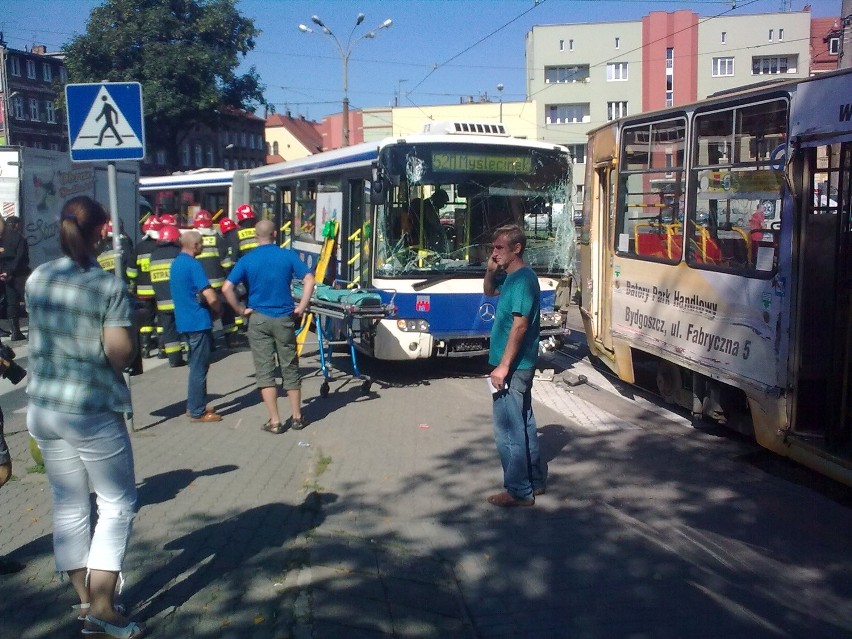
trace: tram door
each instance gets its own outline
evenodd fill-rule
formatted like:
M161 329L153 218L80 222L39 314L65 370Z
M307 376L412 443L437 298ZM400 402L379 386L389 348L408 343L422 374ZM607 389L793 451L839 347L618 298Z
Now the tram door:
M595 181L592 201L594 210L591 223L592 235L589 239L593 255L591 276L593 289L591 309L596 340L606 349L613 351L611 328L611 289L613 277L612 271L614 254L612 237L615 211L615 172L610 161L605 165L595 166Z
M852 416L852 400L849 389L852 378L852 219L852 180L852 143L823 146L806 151L800 226L798 327L794 360L797 361L796 390L792 421L794 431L799 434L823 437L828 448L836 450L850 446L850 420Z

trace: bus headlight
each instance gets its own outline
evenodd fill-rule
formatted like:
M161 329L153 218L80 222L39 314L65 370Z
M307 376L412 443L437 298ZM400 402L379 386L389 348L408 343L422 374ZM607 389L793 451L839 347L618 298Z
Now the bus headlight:
M561 313L557 312L542 312L540 315L540 324L541 328L561 327L563 319Z
M396 323L398 330L405 332L420 332L429 333L429 326L428 321L421 319L398 319Z

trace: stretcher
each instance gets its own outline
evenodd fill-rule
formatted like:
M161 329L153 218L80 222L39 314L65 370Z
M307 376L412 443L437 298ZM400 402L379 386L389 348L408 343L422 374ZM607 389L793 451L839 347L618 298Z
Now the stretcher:
M324 398L328 396L330 387L329 382L333 380L331 369L332 346L346 344L351 360L353 377L362 381L361 390L363 394L369 394L373 379L361 373L358 367L355 341L362 333L372 330L379 321L391 316L395 310L394 300L395 292L383 291L386 295L390 293L390 300L383 303L383 298L377 291L360 288L339 288L340 281L333 286L318 284L312 294L308 309L312 315L316 330L321 371L324 379L320 389L320 395ZM327 320L338 320L342 322L345 330L345 340L332 340L330 333L330 324ZM294 285L294 298L299 299L302 287ZM299 330L305 330L309 324L309 319Z

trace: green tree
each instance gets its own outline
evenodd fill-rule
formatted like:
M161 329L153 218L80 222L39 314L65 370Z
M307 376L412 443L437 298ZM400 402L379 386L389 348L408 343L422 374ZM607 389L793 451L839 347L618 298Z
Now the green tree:
M254 48L259 33L252 20L242 16L236 9L236 0L107 0L91 11L85 33L74 38L64 47L70 82L140 82L143 90L147 144L166 150L171 164L175 167L181 142L196 124L205 124L216 129L222 106L252 111L267 104L263 96L263 87L254 66L240 76L236 72L241 59Z

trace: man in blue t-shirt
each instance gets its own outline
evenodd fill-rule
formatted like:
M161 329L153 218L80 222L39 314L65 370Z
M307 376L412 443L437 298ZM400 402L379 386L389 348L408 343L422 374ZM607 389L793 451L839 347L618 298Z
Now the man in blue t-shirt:
M487 502L500 507L531 506L535 504L535 496L544 494L546 467L540 458L536 424L532 409L531 388L538 356L540 329L540 289L536 273L525 263L523 256L526 240L523 230L517 225L506 225L497 229L493 236L492 255L488 262L483 287L486 296L499 296L490 342L489 364L495 367L489 376L492 392L495 441L503 469L505 491L488 497Z
M258 246L238 260L222 287L222 293L238 315L248 318L248 337L256 371L256 382L270 419L261 428L278 435L290 428L301 430L306 424L301 411L301 379L299 374L296 341L296 323L306 311L314 286L314 276L294 251L278 247L275 243L276 229L270 220L261 220L254 226ZM287 393L292 416L282 424L278 410L278 389L275 376L276 355L281 372L282 386ZM303 279L303 289L299 303L295 305L291 292L291 283L294 277ZM247 304L242 304L237 298L235 288L241 282L248 290Z
M220 315L221 304L196 256L200 254L203 246L200 233L194 230L185 232L181 237L181 252L174 260L170 268L170 288L173 301L177 332L182 333L189 346L189 368L187 412L193 422L211 423L221 421L222 417L206 405L207 386L207 373L209 369L212 340L212 320Z

